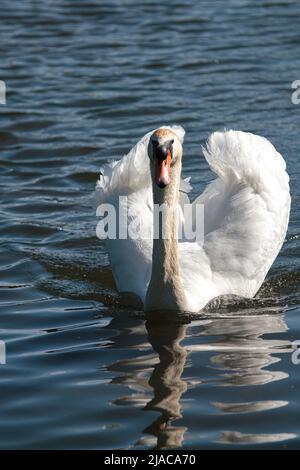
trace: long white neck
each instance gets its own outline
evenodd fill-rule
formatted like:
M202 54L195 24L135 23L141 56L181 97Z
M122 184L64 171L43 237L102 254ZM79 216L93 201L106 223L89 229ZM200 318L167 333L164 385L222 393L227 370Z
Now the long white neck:
M146 310L171 310L182 311L186 309L186 300L180 276L179 267L178 232L178 214L179 192L181 168L181 163L177 162L171 169L171 183L163 189L159 188L155 182L153 182L153 196L154 208L158 209L161 208L161 217L157 217L157 212L153 209L154 217L154 234L152 260L152 270L151 277L146 296Z

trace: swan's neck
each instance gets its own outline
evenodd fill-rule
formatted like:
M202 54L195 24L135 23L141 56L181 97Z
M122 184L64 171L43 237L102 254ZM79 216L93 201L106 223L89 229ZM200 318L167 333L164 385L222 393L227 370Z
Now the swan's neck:
M180 276L179 267L178 232L178 213L179 193L181 166L180 161L172 168L171 178L171 182L166 188L161 189L153 182L154 222L154 234L152 260L152 272L146 298L146 310L185 310L185 297Z

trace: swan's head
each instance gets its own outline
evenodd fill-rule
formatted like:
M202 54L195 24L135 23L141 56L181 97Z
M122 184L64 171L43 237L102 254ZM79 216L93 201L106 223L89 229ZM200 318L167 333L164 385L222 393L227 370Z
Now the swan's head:
M182 146L180 141L176 134L171 129L165 128L158 128L151 136L149 141L148 152L152 169L152 177L159 188L164 188L171 182L172 176L172 168L176 166L177 163L181 161L182 155Z

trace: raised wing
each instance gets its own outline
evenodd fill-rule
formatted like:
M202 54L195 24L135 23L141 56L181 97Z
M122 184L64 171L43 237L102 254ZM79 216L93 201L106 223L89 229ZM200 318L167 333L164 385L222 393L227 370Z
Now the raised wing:
M180 268L190 311L199 311L213 298L221 295L232 294L250 298L256 294L284 241L288 223L290 207L289 178L285 170L286 165L282 157L267 139L248 133L237 131L217 132L211 135L204 153L211 168L218 176L192 204L204 204L204 241L202 245L196 242L180 243Z

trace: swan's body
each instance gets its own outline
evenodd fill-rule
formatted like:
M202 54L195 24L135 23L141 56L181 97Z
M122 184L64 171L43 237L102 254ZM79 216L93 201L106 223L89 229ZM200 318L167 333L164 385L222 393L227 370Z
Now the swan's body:
M187 194L179 191L180 186L186 191L189 185L186 181L180 181L182 148L184 130L179 126L160 128L144 136L125 157L102 168L102 175L97 185L98 202L112 204L118 209L121 196L127 196L128 223L141 223L147 236L136 240L130 236L126 239L107 239L106 243L117 287L120 292L132 292L141 298L147 310L166 309L198 312L211 300L222 295L235 295L251 298L256 294L282 245L286 234L290 208L289 179L285 169L285 161L269 141L262 137L238 131L218 132L211 135L204 156L217 177L191 205L204 204L204 243L177 239L178 225L188 224L187 216L170 210L165 215L167 237L153 240L155 221L153 217L153 203L166 203L170 208L179 201L189 203ZM163 174L167 167L167 159L157 172L157 160L151 144L162 145L171 140L174 156L168 174Z

